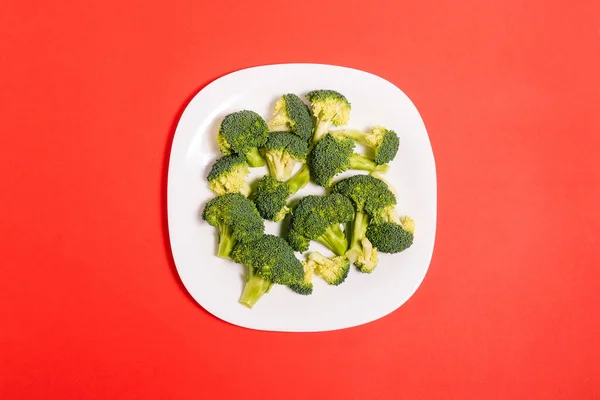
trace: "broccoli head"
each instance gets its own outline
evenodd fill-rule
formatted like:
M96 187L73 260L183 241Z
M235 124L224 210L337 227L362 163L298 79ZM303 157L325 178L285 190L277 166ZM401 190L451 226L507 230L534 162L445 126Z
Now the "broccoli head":
M328 131L332 125L339 126L345 125L349 121L351 108L349 101L341 93L331 90L315 90L308 93L306 96L310 103L312 108L312 112L316 120L315 131L313 137L313 143L319 141Z
M354 212L351 202L345 197L339 194L335 193L327 196L310 195L301 199L297 205L293 208L288 237L288 241L295 250L302 252L307 250L311 239L326 246L337 255L342 255L347 251L348 243L345 234L340 225L352 220Z
M267 141L261 150L270 172L275 178L281 181L288 179L291 175L296 164L305 162L308 152L308 143L299 137L289 132L272 132Z
M350 262L345 256L336 256L328 258L317 252L312 252L308 257L307 264L311 265L317 275L324 279L328 284L337 286L344 282L348 275L350 267Z
M274 112L274 117L269 123L271 130L289 130L303 140L307 142L312 138L314 125L312 114L307 105L295 94L285 94L276 102Z
M229 258L233 248L238 242L245 243L253 241L261 237L264 231L264 222L257 210L254 203L239 193L229 193L214 198L209 201L204 208L201 218L211 225L218 228L219 237L218 256L224 258Z
M338 193L343 195L351 201L355 209L354 221L352 225L350 247L346 254L349 260L355 264L362 272L372 272L376 266L378 261L378 256L376 246L374 247L365 235L373 213L378 212L382 209L396 204L396 199L393 193L389 189L386 183L374 177L367 175L354 175L335 184L332 188L332 193Z
M313 262L304 262L303 260L302 264L304 269L304 279L289 286L293 291L299 294L304 295L308 295L312 294L313 290L313 284L312 280L316 264Z
M338 182L331 188L331 192L341 194L351 200L357 212L366 213L371 215L380 209L389 206L395 206L396 202L396 197L385 182L372 176L360 174L349 177Z
M376 164L381 165L386 164L393 160L398 152L399 144L399 136L392 130L387 129L381 126L374 126L369 133L358 130L342 130L330 132L337 138L348 137L355 141L364 145L373 151L374 155L373 160Z
M220 150L223 154L228 155L233 153L242 155L247 159L248 163L251 167L255 167L264 166L265 164L259 153L258 148L264 145L268 138L269 133L269 129L266 123L260 115L255 112L247 110L243 110L227 115L224 119L219 128L217 139Z
M370 225L367 229L366 236L381 253L397 253L405 250L413 244L414 236L414 221L409 217L402 217L399 224L391 222L383 222Z
M270 289L272 283L287 285L293 285L304 280L305 274L302 264L295 256L293 250L283 238L266 234L256 240L249 242L238 243L231 253L231 257L235 262L245 265L247 269L245 287L239 302L250 308Z
M222 195L228 193L240 193L247 197L250 193L250 188L245 179L249 173L249 166L244 157L237 155L228 155L217 159L213 165L207 177L210 189L218 195Z
M265 175L259 182L253 194L253 200L261 216L266 219L276 222L281 221L289 211L287 205L289 198L308 183L310 179L310 172L305 164L294 176L287 181L282 182L269 175Z
M373 172L387 172L388 165L378 165L372 160L362 155L353 152L355 144L350 138L341 138L337 139L329 133L323 139L316 143L309 156L309 165L311 172L311 176L318 185L325 187L329 187L336 175L347 170L363 170Z

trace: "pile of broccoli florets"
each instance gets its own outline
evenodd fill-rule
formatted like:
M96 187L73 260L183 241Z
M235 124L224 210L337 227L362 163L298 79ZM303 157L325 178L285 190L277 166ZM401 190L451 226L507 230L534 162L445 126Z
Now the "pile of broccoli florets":
M310 295L313 291L313 276L317 275L330 285L340 285L346 280L352 263L363 273L372 273L378 263L380 253L399 253L413 245L415 223L409 216L398 216L396 191L379 175L388 171L388 165L397 155L400 137L392 130L378 125L365 132L357 129L331 129L348 124L352 104L341 94L332 90L315 90L306 94L307 104L295 94L285 94L277 100L271 120L267 122L256 111L244 110L226 115L220 125L216 141L223 156L215 161L207 176L209 187L217 196L205 204L201 218L217 229L218 239L217 256L244 265L246 281L239 303L250 308L275 284L284 285L300 295ZM306 195L292 205L292 198L311 181L327 190L321 195ZM286 219L286 230L279 236L265 233L265 220L279 222ZM252 188L247 180L251 169L266 166L268 172ZM311 241L318 242L332 253L329 257L315 250L307 254L302 262L294 254L308 252ZM335 182L336 176L348 170L366 171ZM354 152L357 142L366 149L365 155Z

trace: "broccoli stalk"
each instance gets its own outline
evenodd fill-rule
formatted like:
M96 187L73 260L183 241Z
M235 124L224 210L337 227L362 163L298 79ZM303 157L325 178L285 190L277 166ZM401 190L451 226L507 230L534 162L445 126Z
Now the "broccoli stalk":
M359 268L360 272L371 273L377 265L378 261L378 253L366 236L366 232L368 227L370 218L367 214L357 211L355 215L351 236L350 248L346 253L346 257Z
M265 154L265 159L270 172L277 179L282 181L290 177L292 173L297 161L284 152L279 151L269 152L270 153Z
M305 163L293 177L286 181L289 187L290 191L290 196L294 195L299 190L308 184L310 180L310 171L307 165Z
M257 272L256 268L252 267L246 267L246 281L241 298L239 299L239 303L249 308L252 308L264 294L268 293L274 282L262 278Z
M317 122L314 135L313 138L313 143L316 143L318 141L329 131L333 124L333 122L329 120L325 120L321 118L317 118Z
M251 147L245 155L249 165L253 167L257 167L264 166L265 162L261 156L257 147Z
M345 235L339 224L334 224L326 228L324 233L320 236L314 240L324 245L334 252L337 255L343 255L346 251L348 247L348 243Z
M218 247L217 256L226 259L230 259L230 254L233 248L236 243L234 236L233 228L229 225L223 223L219 224L218 243Z
M369 216L362 212L356 211L353 223L351 234L350 246L346 254L349 260L353 263L357 260L362 253L362 241L365 237L365 235L369 222Z
M387 173L389 166L387 165L379 165L372 160L365 156L356 153L352 153L349 158L349 167L348 169L369 171L370 172L374 172Z

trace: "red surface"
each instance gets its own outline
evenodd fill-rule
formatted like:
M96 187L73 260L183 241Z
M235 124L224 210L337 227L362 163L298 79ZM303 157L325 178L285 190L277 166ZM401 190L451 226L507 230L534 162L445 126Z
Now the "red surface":
M2 251L0 287L0 398L91 398L366 399L600 399L599 238L600 204L600 3L596 1L411 1L390 5L391 1L305 1L295 7L282 2L188 1L21 2L6 0L0 3L0 240ZM168 248L165 214L165 185L168 150L179 115L191 96L213 79L240 68L262 64L297 61L331 63L359 68L382 76L400 86L416 103L428 128L436 158L439 183L439 226L433 262L422 287L401 309L378 321L349 330L312 334L261 333L232 326L213 317L193 302L177 278Z

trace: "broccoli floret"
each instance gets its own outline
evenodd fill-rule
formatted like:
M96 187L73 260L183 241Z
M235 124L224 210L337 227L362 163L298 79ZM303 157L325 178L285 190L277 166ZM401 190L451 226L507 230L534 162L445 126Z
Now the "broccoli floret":
M211 199L206 205L202 214L202 219L211 225L218 228L219 238L219 243L217 255L222 258L229 258L233 248L238 242L245 243L258 239L264 233L264 222L257 210L254 203L239 193L229 193Z
M250 193L250 187L245 180L249 172L249 167L244 157L237 155L228 155L217 159L213 165L207 177L210 189L218 195L222 195L228 193L240 193L247 197Z
M372 272L376 266L378 261L378 257L377 250L365 236L366 231L370 221L372 213L390 205L395 205L396 200L394 195L383 181L368 175L355 175L336 183L332 188L332 193L338 193L343 195L349 199L353 204L355 209L355 214L351 234L350 248L346 253L347 258L356 265L362 272Z
M330 132L335 136L339 138L348 137L355 141L364 145L373 151L374 155L373 161L379 165L387 164L394 159L398 151L399 145L399 136L392 130L390 130L381 126L374 126L369 133L358 130L342 130Z
M289 130L303 140L307 142L312 138L313 133L314 123L311 112L307 105L295 94L284 94L276 103L274 113L274 117L269 123L271 130Z
M399 224L391 222L383 222L370 225L367 229L366 236L381 253L397 253L405 250L413 244L414 236L414 221L409 217L402 217Z
M350 262L345 256L336 256L328 258L317 252L312 252L308 257L307 263L313 267L316 274L325 280L328 284L337 286L344 282L348 275L350 267Z
M372 160L362 155L353 152L355 144L351 139L347 138L337 139L329 133L323 139L316 143L309 156L309 165L311 172L311 178L319 185L325 187L329 187L332 183L333 178L338 174L348 170L363 170L373 172L387 172L388 165L378 165Z
M258 149L266 143L269 133L269 129L266 123L261 116L252 111L244 110L227 115L220 126L217 138L218 144L220 149L223 154L228 155L233 153L243 155L246 159L251 167L257 167L265 165L264 161L260 155Z
M360 174L349 177L338 182L331 188L331 192L341 194L351 200L355 208L359 212L364 212L370 215L374 214L383 208L396 205L396 198L385 182L372 176Z
M313 137L313 143L318 142L328 131L332 125L339 126L345 125L348 121L350 117L351 106L348 100L341 94L332 90L314 90L305 95L311 104L313 114L316 119L315 131Z
M305 274L302 264L295 256L293 250L285 240L277 236L267 234L254 241L250 242L238 243L231 253L231 257L235 262L245 265L247 269L245 287L239 302L250 308L270 289L272 283L287 285L293 285L304 280Z
M289 132L275 132L270 134L268 139L264 146L261 150L270 172L275 178L281 181L288 179L291 175L296 164L305 162L308 152L308 143L299 137Z
M295 250L302 252L307 250L309 245L309 240L314 240L326 246L337 255L342 255L346 252L348 245L347 239L340 225L352 220L354 212L351 202L345 197L339 194L335 193L330 195L324 196L309 195L301 199L297 205L293 208L288 237L288 241Z
M269 175L265 175L259 182L253 194L253 200L261 216L266 219L276 222L281 221L289 211L287 205L288 199L308 183L310 179L310 172L305 164L294 176L287 181L282 182Z
M313 290L313 284L312 280L316 264L315 263L307 262L302 262L304 270L304 280L300 281L289 286L293 291L299 294L304 295L308 295L312 294Z

